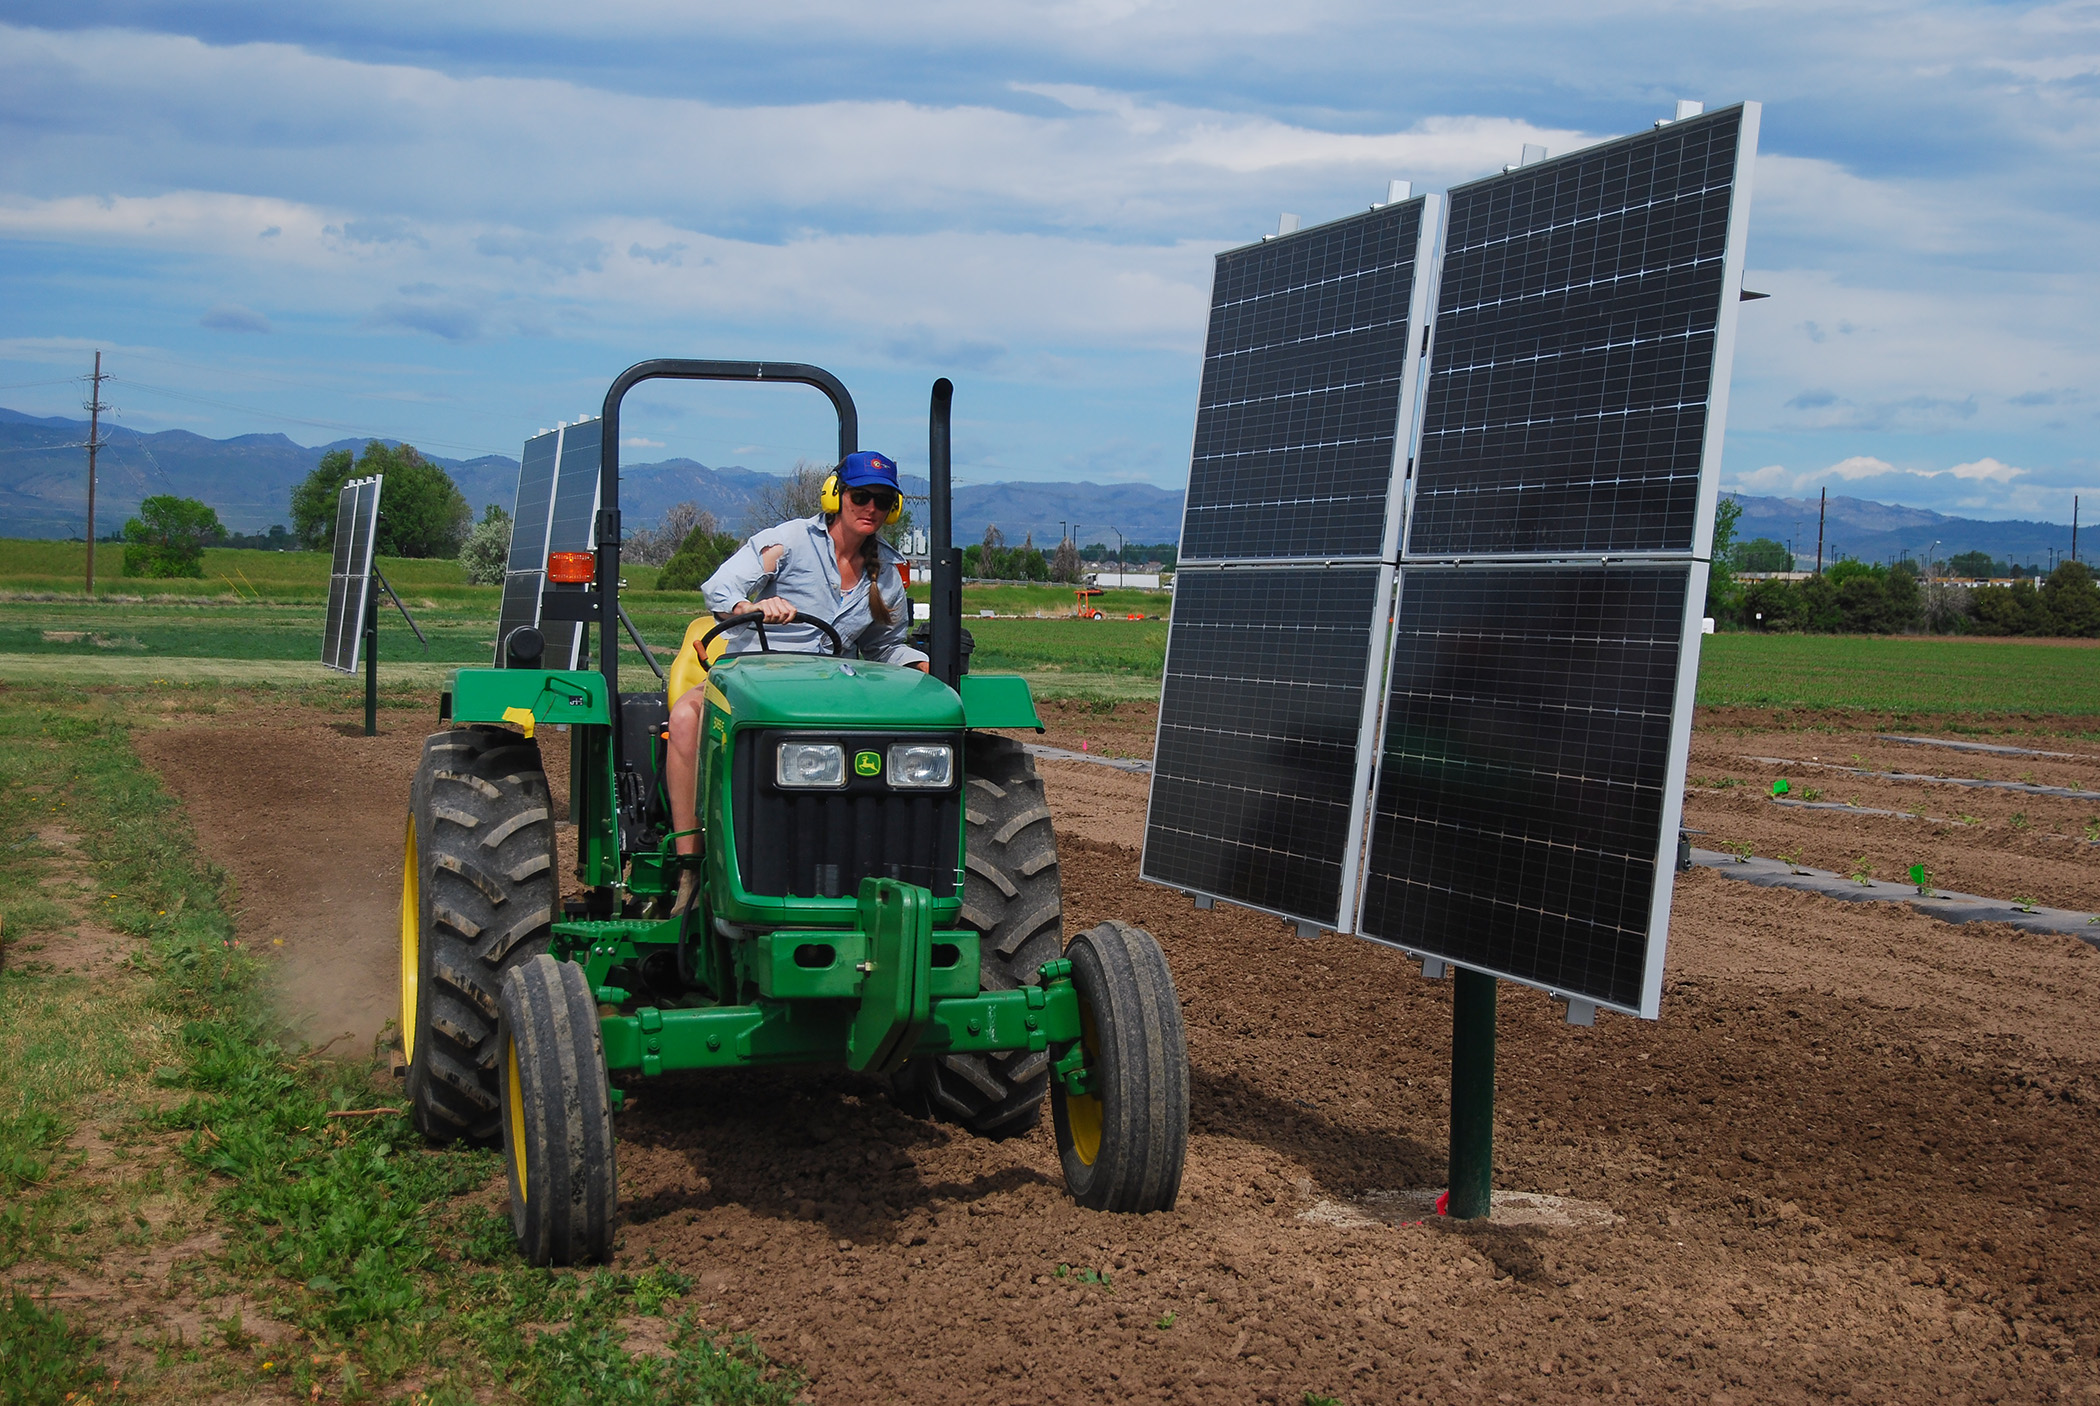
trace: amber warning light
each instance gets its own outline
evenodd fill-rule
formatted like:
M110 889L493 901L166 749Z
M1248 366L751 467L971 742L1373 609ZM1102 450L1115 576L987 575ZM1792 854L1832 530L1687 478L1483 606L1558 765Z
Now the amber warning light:
M595 576L595 555L589 552L557 551L549 554L547 568L549 580L564 584L589 583Z

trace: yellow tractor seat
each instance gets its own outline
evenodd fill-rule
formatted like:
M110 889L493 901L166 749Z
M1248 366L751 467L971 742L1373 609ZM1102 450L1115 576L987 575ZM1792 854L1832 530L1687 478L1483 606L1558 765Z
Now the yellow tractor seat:
M677 655L667 672L667 702L674 707L685 692L704 683L708 669L726 653L727 635L719 636L708 645L704 666L697 647L699 640L720 622L712 613L703 613L689 624Z

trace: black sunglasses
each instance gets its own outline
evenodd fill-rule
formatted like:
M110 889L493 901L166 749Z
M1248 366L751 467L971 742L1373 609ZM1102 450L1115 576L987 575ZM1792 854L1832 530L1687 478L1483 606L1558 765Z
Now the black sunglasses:
M888 490L859 487L848 490L848 498L857 506L867 506L871 503L886 511L893 507L898 500L895 493Z

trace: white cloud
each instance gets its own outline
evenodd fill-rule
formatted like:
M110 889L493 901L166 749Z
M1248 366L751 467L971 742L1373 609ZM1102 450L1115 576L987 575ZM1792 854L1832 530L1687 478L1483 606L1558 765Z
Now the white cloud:
M2028 470L2011 466L1989 457L1980 460L1955 465L1945 471L1957 479L1966 480L1979 480L2000 483L2007 483L2026 474Z

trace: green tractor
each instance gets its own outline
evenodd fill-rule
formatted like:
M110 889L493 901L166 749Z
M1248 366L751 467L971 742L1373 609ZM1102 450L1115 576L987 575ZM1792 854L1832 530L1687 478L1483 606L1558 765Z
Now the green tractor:
M427 1138L503 1147L520 1251L537 1265L603 1261L611 1252L618 1206L613 1117L631 1084L675 1071L821 1063L884 1076L902 1105L993 1139L1029 1133L1047 1095L1069 1190L1081 1205L1140 1213L1175 1204L1186 1150L1188 1077L1179 1001L1160 947L1145 931L1109 921L1064 942L1057 850L1041 781L1020 743L989 729L1042 727L1025 679L964 673L959 554L949 545L949 382L935 383L930 430L932 589L926 673L833 653L718 653L707 645L753 617L697 623L662 687L622 693L618 674L619 590L619 411L626 392L647 379L783 382L817 387L837 409L841 457L857 448L857 413L845 386L822 368L798 364L655 360L623 372L604 398L595 562L549 574L539 618L596 624L596 669L544 669L539 632L518 627L501 644L502 667L458 670L411 787L402 876L400 1022L411 1115ZM677 854L668 801L664 746L669 707L686 686L704 688L697 855ZM539 750L552 725L565 725L580 898L563 899L555 839L555 806ZM671 913L682 870L697 870L694 902Z

